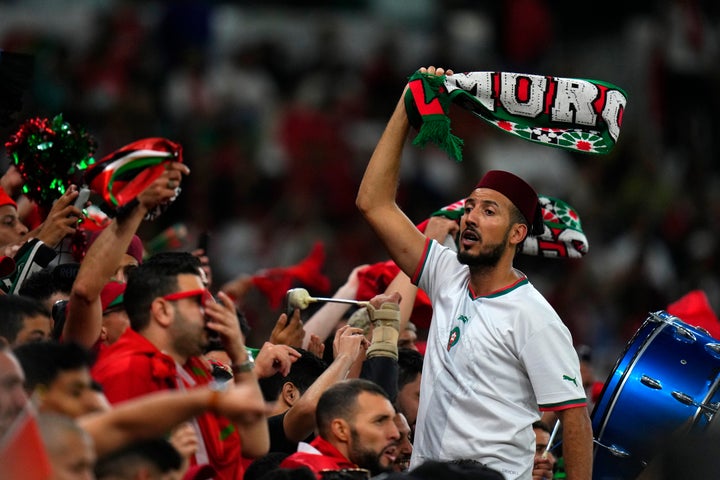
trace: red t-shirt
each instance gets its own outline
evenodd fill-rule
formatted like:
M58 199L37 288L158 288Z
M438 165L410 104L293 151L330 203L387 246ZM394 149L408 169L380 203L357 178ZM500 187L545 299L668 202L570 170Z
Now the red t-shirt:
M170 389L193 388L192 384L180 379L182 386L178 382L178 374L174 360L160 351L144 337L129 327L115 343L101 350L97 361L92 369L92 377L101 384L108 399L113 404L153 392ZM208 463L216 469L219 474L214 478L224 480L242 480L244 473L244 467L241 461L241 443L238 431L234 424L228 419L207 412L196 417L208 457ZM201 358L191 357L183 367L185 378L191 378L196 385L205 385L212 380L211 371L208 364Z
M318 436L309 444L321 453L299 451L292 454L283 460L280 465L281 468L294 468L307 467L311 469L319 480L321 480L321 470L332 470L351 469L358 468L358 466L346 458L331 444L322 438Z

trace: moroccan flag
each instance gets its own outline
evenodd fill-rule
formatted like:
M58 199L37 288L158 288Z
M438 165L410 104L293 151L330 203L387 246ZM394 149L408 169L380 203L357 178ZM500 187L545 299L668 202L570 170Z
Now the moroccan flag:
M45 480L50 477L51 467L39 431L35 414L32 406L29 401L26 406L6 433L5 437L0 440L0 476L5 480Z

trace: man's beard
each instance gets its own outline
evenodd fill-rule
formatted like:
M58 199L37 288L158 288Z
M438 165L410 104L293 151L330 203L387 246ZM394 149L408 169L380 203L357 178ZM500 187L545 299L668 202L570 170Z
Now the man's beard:
M173 347L177 353L183 356L188 357L201 355L205 346L207 345L207 336L190 322L187 317L180 312L176 311L174 320L170 328L173 339L172 341Z
M380 459L382 452L374 452L374 451L362 448L362 443L356 430L353 428L351 431L352 445L348 453L349 457L348 459L360 467L369 470L373 476L386 472L391 472L392 470L390 466L386 467L380 464Z
M486 246L485 248L489 247L489 251L482 251L478 254L474 254L458 249L457 258L460 263L468 265L470 267L476 267L486 269L497 266L500 259L507 249L507 241L509 237L510 229L508 229L500 243ZM479 240L483 240L481 236Z

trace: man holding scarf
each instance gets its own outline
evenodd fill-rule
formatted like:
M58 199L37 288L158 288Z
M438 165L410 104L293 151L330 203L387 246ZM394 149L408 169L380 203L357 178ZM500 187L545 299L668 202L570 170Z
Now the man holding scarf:
M531 479L535 446L532 423L540 418L539 411L555 411L563 426L563 450L568 478L572 480L589 480L592 472L592 430L580 377L579 363L569 331L549 304L521 272L513 268L513 258L528 234L543 228L537 194L525 181L506 171L489 171L465 200L457 252L425 237L400 209L396 202L401 156L410 125L405 102L401 98L370 160L358 192L357 206L380 238L394 261L430 297L433 311L423 371L419 407L411 469L428 460L476 460L502 472L508 480ZM452 75L452 71L431 67L419 71L431 77Z

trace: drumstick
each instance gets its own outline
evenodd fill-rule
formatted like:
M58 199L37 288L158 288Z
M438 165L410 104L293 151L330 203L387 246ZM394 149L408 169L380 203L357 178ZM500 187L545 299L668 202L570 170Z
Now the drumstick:
M305 310L311 303L318 302L330 302L351 304L363 307L368 305L369 301L361 301L348 299L317 297L312 297L306 289L302 288L294 288L287 291L286 295L288 307L291 309L296 309Z
M544 451L543 452L541 458L546 459L548 455L549 451L550 448L559 430L560 426L560 421L556 420L554 427L551 433Z

